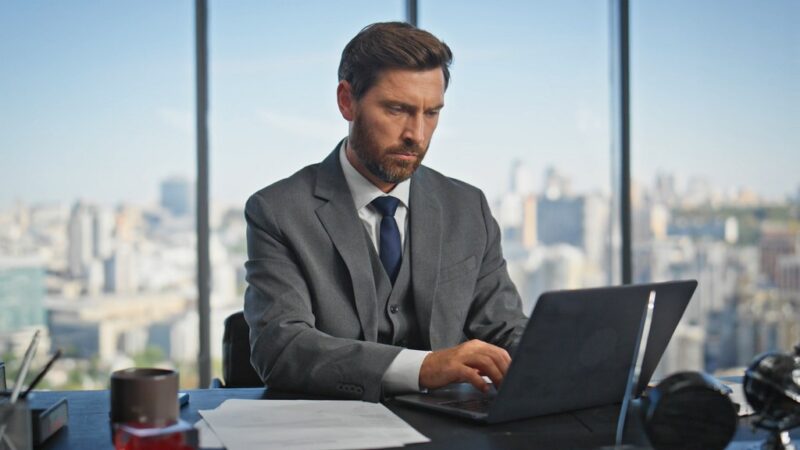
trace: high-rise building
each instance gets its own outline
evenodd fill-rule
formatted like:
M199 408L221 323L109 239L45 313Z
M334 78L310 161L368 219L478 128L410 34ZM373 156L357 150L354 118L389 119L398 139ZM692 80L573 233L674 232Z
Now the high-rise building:
M765 275L770 282L775 283L778 278L778 262L781 257L794 255L798 254L798 249L800 246L800 233L787 227L767 225L763 225L761 231L761 238L759 245L761 268L761 273Z
M105 285L105 291L118 294L132 294L137 292L138 288L138 275L135 256L129 245L121 243L111 256L104 261Z
M739 237L739 221L734 217L729 217L725 220L724 231L724 239L726 243L731 244L737 244Z
M671 217L668 208L662 203L656 203L649 202L638 206L633 212L633 242L648 242L651 240L663 240L667 237Z
M610 200L603 195L596 193L584 197L584 223L583 227L584 233L583 241L584 245L583 249L586 254L587 260L596 267L607 267L609 256L609 228Z
M529 250L538 244L537 227L537 199L535 195L531 194L525 196L523 203L522 237L522 244L524 248Z
M511 182L510 191L516 193L524 195L533 193L535 189L534 177L530 167L519 160L512 161L511 176L510 178Z
M654 378L662 378L679 371L694 370L692 371L704 370L705 364L704 346L705 338L705 331L702 327L685 323L687 321L682 321L675 330L669 344L666 349L654 374Z
M112 212L95 205L88 205L80 201L75 203L70 214L68 225L67 267L70 276L82 283L83 290L93 295L98 293L102 290L104 283L104 273L102 261L111 253L113 245L114 217Z
M112 237L115 223L112 211L100 208L95 208L92 220L92 233L93 257L99 260L101 260L109 256L112 250Z
M175 217L189 217L193 212L193 193L192 184L188 179L181 177L172 177L165 180L161 183L161 206L168 211Z
M572 246L564 244L549 246L539 246L532 249L525 264L525 278L521 284L516 285L523 299L523 313L530 314L540 294L547 291L562 289L575 289L584 286L583 277L585 273L585 257L581 250Z
M543 245L566 244L583 249L585 242L585 199L581 197L559 197L553 198L544 195L537 200L537 221L538 241Z
M94 256L94 251L93 246L94 242L93 223L91 208L81 202L76 202L71 211L68 226L68 270L71 276L77 278L83 277L87 274L89 266Z
M40 326L44 324L44 318L45 274L44 263L37 258L9 257L0 257L0 334L11 332L30 326Z
M517 243L521 242L521 235L523 223L523 211L522 207L523 203L522 196L518 193L509 191L504 194L499 203L498 221L501 228L503 243Z
M542 194L546 197L552 199L556 199L562 197L567 197L572 195L570 179L564 175L555 168L553 167L548 167L545 172L545 176Z
M776 280L777 286L782 290L800 294L800 255L794 255L790 256L783 256L778 259L776 272L777 277Z

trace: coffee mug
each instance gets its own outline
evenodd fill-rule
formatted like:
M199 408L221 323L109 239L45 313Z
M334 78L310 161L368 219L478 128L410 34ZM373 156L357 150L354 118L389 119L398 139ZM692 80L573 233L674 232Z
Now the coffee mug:
M178 387L178 373L174 370L151 368L130 368L112 372L110 391L111 402L110 407L110 416L111 424L123 424L141 427L165 427L176 423L179 418L179 406L177 401Z

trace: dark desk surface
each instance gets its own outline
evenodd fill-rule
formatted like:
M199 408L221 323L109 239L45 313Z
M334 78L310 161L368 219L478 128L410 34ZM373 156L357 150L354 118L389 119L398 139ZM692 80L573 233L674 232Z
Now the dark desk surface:
M571 413L548 416L496 425L479 425L463 420L418 410L387 401L387 407L424 435L431 439L429 443L406 446L413 449L457 449L462 450L477 449L591 449L613 444L618 406L598 408ZM96 450L112 448L108 423L109 391L65 391L61 392L40 392L36 394L35 403L54 401L66 396L69 406L69 426L60 431L47 442L43 449L89 449ZM181 409L181 418L193 424L201 418L197 410L214 408L229 398L252 399L297 399L297 395L252 388L242 389L221 389L191 390L189 404ZM754 436L745 423L737 434L736 440L750 440Z

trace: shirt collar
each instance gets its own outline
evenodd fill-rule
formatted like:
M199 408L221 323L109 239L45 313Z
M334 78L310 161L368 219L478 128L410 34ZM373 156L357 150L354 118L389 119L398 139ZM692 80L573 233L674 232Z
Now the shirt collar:
M351 193L356 211L358 211L369 204L376 198L382 196L389 195L398 199L407 209L409 206L410 178L398 183L392 191L388 194L383 192L354 168L346 157L346 149L347 139L345 139L340 146L339 157L344 176Z

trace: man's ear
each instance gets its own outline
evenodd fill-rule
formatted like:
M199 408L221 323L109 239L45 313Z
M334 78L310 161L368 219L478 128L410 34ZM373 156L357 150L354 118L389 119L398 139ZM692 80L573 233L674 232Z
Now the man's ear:
M355 101L352 95L352 88L349 82L343 80L339 82L337 89L337 102L340 112L345 120L352 122L355 116L354 113Z

